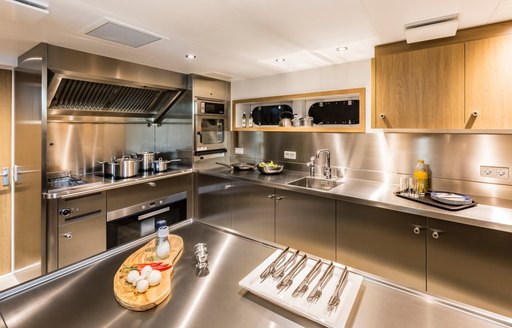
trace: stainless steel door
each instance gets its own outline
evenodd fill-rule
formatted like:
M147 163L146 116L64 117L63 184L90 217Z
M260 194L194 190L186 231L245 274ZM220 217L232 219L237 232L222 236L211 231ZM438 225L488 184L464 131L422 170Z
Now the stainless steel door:
M235 186L232 190L231 198L232 210L232 228L248 235L274 242L275 240L275 230L274 207L275 192L274 188L266 187L240 181L235 181Z
M336 236L335 223L335 200L301 193L282 190L276 190L276 242L282 245L286 245L331 260L335 260L335 240Z
M76 220L64 225L59 226L59 249L58 253L59 261L59 268L76 262L97 254L106 250L106 222L105 213Z
M198 218L207 222L229 228L232 228L231 211L231 192L230 190L233 186L233 182L230 180L206 175L198 174Z
M429 226L427 242L427 292L453 299L511 317L512 313L512 285L511 281L512 273L512 234L505 232L499 231L439 220L428 219Z
M43 206L42 193L42 159L43 137L42 102L44 90L42 92L42 75L40 71L15 70L15 106L14 117L15 121L14 132L14 165L13 169L14 187L14 236L15 242L14 246L15 254L14 259L15 269L20 269L25 267L32 266L32 273L37 276L41 271L40 266L42 262L43 238L42 210Z
M425 244L426 236L426 221L425 217L342 201L337 201L337 261L361 270L393 280L408 287L425 290L426 250Z

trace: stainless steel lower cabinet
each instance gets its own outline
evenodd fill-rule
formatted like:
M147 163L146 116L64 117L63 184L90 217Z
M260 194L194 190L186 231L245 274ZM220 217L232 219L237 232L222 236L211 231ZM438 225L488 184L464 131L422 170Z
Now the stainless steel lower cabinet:
M427 241L428 248L427 255L428 268L427 275L427 289L429 293L453 299L511 317L512 317L512 234L505 232L476 227L433 219L429 219L429 229Z
M232 228L231 211L231 193L230 189L234 186L232 180L206 175L198 174L198 181L197 186L198 190L197 194L198 210L198 218L206 222L229 228Z
M282 190L276 190L276 242L280 244L285 245L328 259L335 260L336 238L336 215L335 200L301 193Z
M274 200L275 196L275 192L274 188L257 185L241 181L235 181L234 185L231 189L231 204L232 228L245 234L270 241L275 242L275 227L274 210L275 204Z
M337 201L337 261L352 267L396 281L403 285L425 291L426 253L426 218L419 216L377 208L344 201Z

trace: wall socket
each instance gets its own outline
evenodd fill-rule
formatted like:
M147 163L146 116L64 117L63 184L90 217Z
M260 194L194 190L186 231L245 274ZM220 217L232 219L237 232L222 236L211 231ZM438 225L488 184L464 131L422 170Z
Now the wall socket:
M284 151L284 158L287 159L291 159L295 160L296 158L296 152L294 151Z
M244 148L235 147L235 154L239 155L243 155L244 153Z
M508 179L509 177L509 167L505 167L487 166L480 166L480 176L490 178Z

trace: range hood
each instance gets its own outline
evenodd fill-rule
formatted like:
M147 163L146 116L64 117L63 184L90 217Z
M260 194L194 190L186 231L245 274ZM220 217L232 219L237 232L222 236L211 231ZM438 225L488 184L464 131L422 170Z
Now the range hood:
M188 81L187 75L179 73L69 49L46 44L41 44L36 47L40 53L44 53L43 59L46 63L47 69L47 110L48 118L85 116L104 117L116 117L132 119L141 118L148 123L159 124L164 119L166 115L187 91ZM30 59L19 58L21 61Z

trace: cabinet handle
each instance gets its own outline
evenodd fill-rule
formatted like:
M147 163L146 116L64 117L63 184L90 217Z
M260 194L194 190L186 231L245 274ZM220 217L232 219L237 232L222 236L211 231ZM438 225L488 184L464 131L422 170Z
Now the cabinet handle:
M156 183L154 182L148 182L148 185L152 187L156 187Z
M382 119L386 118L385 117L385 114L383 113L382 113L378 116Z
M274 194L270 194L268 195L267 196L268 199L272 199L276 196Z
M62 236L67 239L72 239L72 233L64 233Z
M276 199L277 200L279 201L283 199L285 197L281 196L277 196Z
M226 190L231 188L235 185L229 184L227 185L225 185L224 188Z
M419 235L421 232L421 228L416 226L413 230L414 234Z
M432 232L432 236L434 239L438 239L440 236L440 232L438 231L434 231Z
M478 111L474 111L470 114L474 117L476 117L480 114L479 113Z

